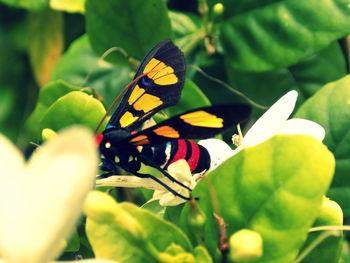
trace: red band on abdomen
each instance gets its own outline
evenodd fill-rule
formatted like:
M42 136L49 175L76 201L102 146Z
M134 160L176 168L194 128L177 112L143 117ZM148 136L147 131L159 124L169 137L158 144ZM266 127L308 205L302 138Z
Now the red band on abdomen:
M168 164L167 166L176 161L181 159L185 159L187 151L187 147L186 142L184 139L180 139L177 141L178 145L177 151L173 158Z
M199 160L200 154L199 146L194 142L193 141L189 141L191 146L192 153L190 157L187 161L190 167L191 172L192 171L196 169L197 165Z

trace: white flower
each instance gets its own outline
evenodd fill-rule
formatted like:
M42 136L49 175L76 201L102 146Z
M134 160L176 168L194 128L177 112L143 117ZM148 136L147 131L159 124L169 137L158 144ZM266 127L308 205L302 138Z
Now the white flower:
M325 135L323 127L316 123L305 119L288 119L294 109L298 93L295 91L290 91L269 108L255 123L246 134L241 145L234 150L222 140L214 139L199 140L199 144L205 147L209 152L211 159L211 164L209 172L213 170L223 162L244 148L253 146L263 142L276 134L304 134L313 136L322 141ZM170 192L158 183L149 178L139 178L132 176L111 176L111 177L97 181L97 185L102 186L129 187L142 187L155 190L153 197L150 201L158 200L162 206L172 206L177 205L186 201ZM191 175L190 168L185 160L180 160L168 166L168 172L179 181L193 189L196 184L202 175ZM166 178L160 178L161 181L180 194L185 196L189 196L189 191Z
M193 189L197 182L198 177L192 176L190 168L188 164L185 159L181 159L169 165L167 169L168 173L174 178L183 184L191 189ZM159 204L162 206L175 206L185 202L186 200L180 197L175 195L164 188L164 189L154 191L153 196L148 202L154 201L155 200L159 200ZM180 194L186 197L190 197L190 191L187 189L180 186L174 189Z
M81 212L84 200L89 190L93 187L98 163L97 153L92 134L84 128L75 127L63 132L37 149L29 161L25 162L24 157L14 145L0 134L0 256L5 263L43 263L51 261L61 253L64 242L69 236Z
M153 190L155 190L152 198L147 203L155 200L159 200L160 205L165 206L175 206L186 201L186 200L180 197L175 195L168 190L163 186L157 182L150 178L141 178L136 176L128 175L125 176L121 175L116 175L106 178L97 180L96 183L97 186L105 186L122 187L137 188L141 187ZM188 164L183 158L173 163L168 166L167 170L170 175L182 183L192 189L196 184L202 174L192 175ZM166 177L157 178L166 185L181 195L186 197L190 197L190 191L173 181Z
M242 147L248 147L260 144L276 134L301 134L314 136L316 138L321 141L324 139L325 131L323 127L315 122L303 119L288 119L294 109L298 94L294 90L289 92L282 97L265 112L254 124L248 131L244 137Z
M314 137L321 141L325 138L325 131L323 127L315 122L303 119L288 119L294 109L298 94L294 90L289 92L282 97L267 110L254 124L248 131L244 137L241 145L234 150L220 140L214 139L203 140L198 143L208 149L210 155L212 160L212 165L211 170L215 169L217 166L225 160L234 155L244 148L254 146L263 142L277 134L300 134L309 135Z

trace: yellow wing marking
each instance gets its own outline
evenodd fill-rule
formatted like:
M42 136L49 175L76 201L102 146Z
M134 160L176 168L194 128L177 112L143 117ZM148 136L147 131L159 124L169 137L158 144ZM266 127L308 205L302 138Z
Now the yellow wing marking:
M163 104L163 101L158 97L147 93L143 95L133 104L134 109L140 111L144 111L145 113Z
M138 86L140 85L136 85L130 96L128 100L129 105L131 105L146 91Z
M128 126L137 120L139 117L133 115L131 112L127 111L128 112L125 112L122 116L119 121L121 127L123 128Z
M179 117L185 122L191 125L196 126L204 127L217 128L222 128L223 126L223 119L218 117L215 115L202 110L199 111L197 111L182 115L182 116Z
M147 136L143 135L140 135L135 137L128 142L133 143L137 143L137 145L141 145L148 144L150 143Z
M171 138L179 138L180 136L179 132L173 128L169 126L164 126L162 127L161 127L154 129L154 133L158 134L157 135L166 137Z
M178 79L175 74L169 74L167 75L166 75L160 78L155 79L154 82L159 85L169 85L174 84L178 82Z
M147 74L148 77L153 80L155 84L162 85L169 85L174 84L178 82L178 78L177 77L174 73L174 69L172 67L168 66L163 62L154 58L152 58L146 66L143 71L143 73L151 72Z

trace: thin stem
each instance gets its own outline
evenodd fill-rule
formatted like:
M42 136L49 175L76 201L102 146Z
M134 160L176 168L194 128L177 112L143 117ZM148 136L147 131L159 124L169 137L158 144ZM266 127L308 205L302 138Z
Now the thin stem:
M217 83L221 85L231 92L247 101L248 103L257 108L265 110L269 108L268 106L264 106L257 103L252 100L243 93L235 89L231 86L225 82L206 73L199 67L195 65L192 64L188 66L190 66L194 68L197 72L201 74L205 77L212 81Z
M103 60L110 54L113 52L117 51L122 54L125 58L126 60L128 57L127 52L123 49L119 47L113 47L104 52L92 68L91 68L86 76L82 82L80 86L83 87L87 82L91 75L95 70L97 67L101 62Z
M327 226L323 226L313 227L309 229L309 232L323 231L327 230L330 231L335 230L346 231L350 231L350 226L346 225L342 226L336 225L329 225Z
M314 239L312 243L310 243L298 257L294 262L294 263L298 263L302 261L307 255L311 253L312 250L316 248L319 244L325 240L325 239L334 234L334 232L332 231L327 231L322 233Z

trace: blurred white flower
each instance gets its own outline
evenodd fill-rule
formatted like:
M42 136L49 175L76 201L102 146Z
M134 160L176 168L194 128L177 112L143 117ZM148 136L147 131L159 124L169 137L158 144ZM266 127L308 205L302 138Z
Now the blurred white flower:
M300 134L312 136L321 141L325 138L325 131L322 126L312 121L303 119L288 119L294 109L298 94L294 90L289 92L282 97L267 110L254 124L248 131L244 137L241 144L233 151L227 144L220 140L213 139L202 140L198 143L207 148L212 159L211 170L215 169L217 166L230 157L234 155L244 148L254 146L263 142L277 134Z
M47 142L34 153L29 161L25 161L23 156L15 146L4 136L0 135L0 250L1 260L8 263L44 263L50 261L61 254L65 242L81 213L83 202L89 190L93 187L97 170L98 160L97 152L92 134L84 128L75 127L59 133L57 137Z

